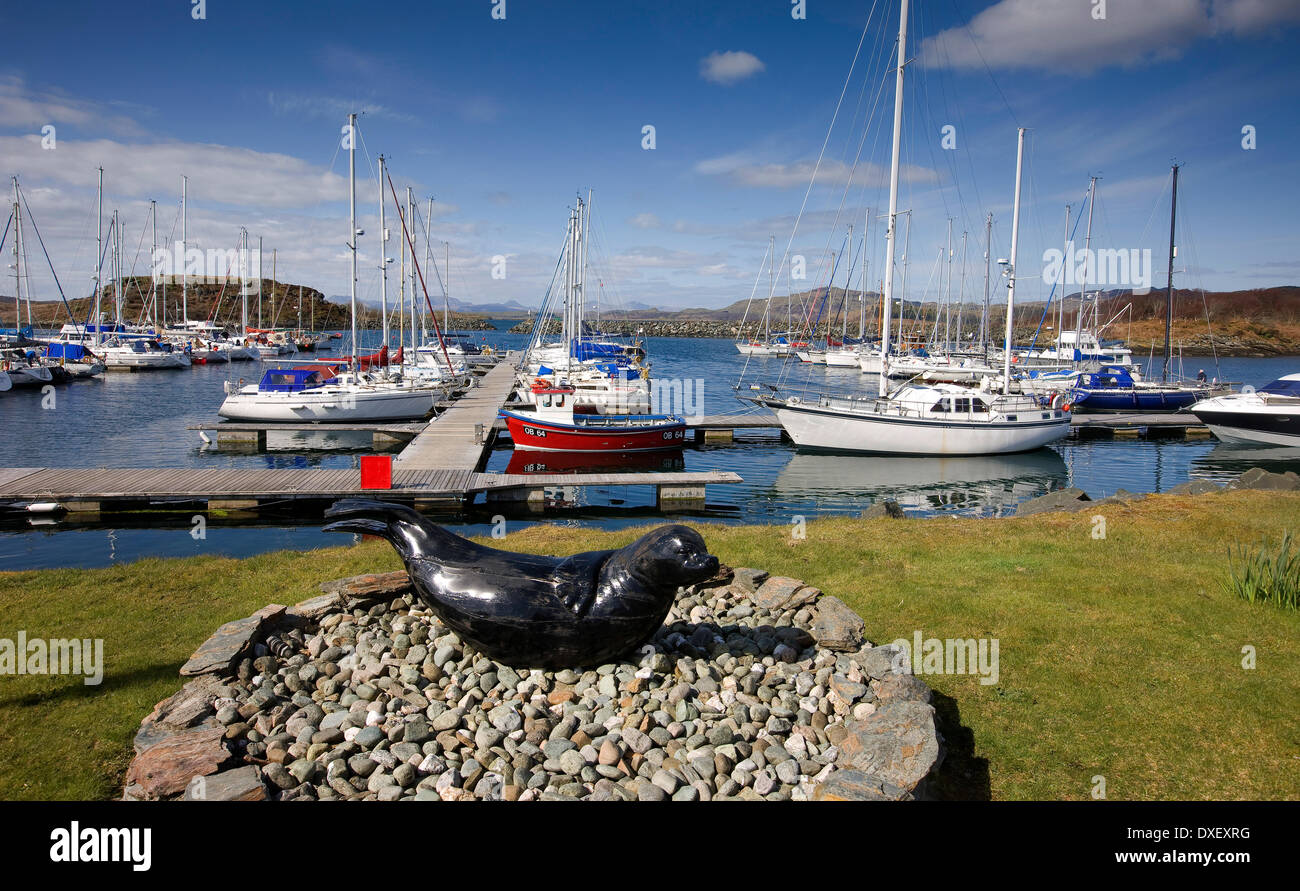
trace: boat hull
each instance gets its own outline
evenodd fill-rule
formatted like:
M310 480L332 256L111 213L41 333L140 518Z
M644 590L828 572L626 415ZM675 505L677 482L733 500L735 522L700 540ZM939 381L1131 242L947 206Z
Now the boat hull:
M220 417L238 421L299 422L348 422L394 420L421 418L433 410L437 392L429 389L416 389L407 391L348 393L334 390L318 393L303 392L289 393L237 393L229 395L218 410Z
M1099 389L1095 390L1075 389L1073 393L1073 403L1076 410L1082 412L1130 412L1153 413L1177 412L1209 396L1209 390L1119 389L1115 390Z
M1287 446L1300 446L1300 406L1296 411L1285 414L1268 412L1245 412L1194 410L1196 417L1210 428L1211 432L1223 442L1254 443Z
M1033 450L1065 437L1070 429L1070 414L1057 411L1042 411L1048 417L1032 422L1013 422L907 419L826 411L811 407L793 407L778 403L770 403L781 425L800 448L817 450L873 454L961 456L1011 454Z
M538 451L578 452L642 452L681 448L685 444L686 424L679 419L663 423L624 427L616 423L571 425L537 419L520 413L502 411L515 449Z

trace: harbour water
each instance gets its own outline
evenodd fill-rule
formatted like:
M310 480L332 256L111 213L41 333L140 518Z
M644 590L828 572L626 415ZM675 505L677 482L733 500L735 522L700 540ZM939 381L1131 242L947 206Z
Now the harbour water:
M878 500L892 499L916 515L1002 516L1013 512L1020 502L1064 486L1079 486L1096 499L1116 491L1159 492L1191 479L1224 481L1254 465L1274 470L1300 468L1300 451L1228 447L1210 439L1069 439L1027 455L952 459L875 457L799 453L774 430L738 431L735 442L688 447L667 469L736 471L744 483L709 487L706 508L673 515L694 522L786 524L823 515L855 515ZM267 363L244 363L137 374L113 374L56 388L52 405L38 389L0 395L0 467L352 467L371 450L369 434L271 434L266 454L220 452L204 443L190 425L216 423L225 381L256 380ZM150 515L116 526L80 526L66 521L27 520L0 526L0 569L94 567L146 557L210 554L244 556L276 549L327 547L347 540L271 510L248 526L209 521L203 538L195 538L190 514ZM465 534L485 534L502 515L510 528L540 522L608 527L655 522L653 487L590 487L554 492L544 514L482 503L438 519ZM707 415L746 411L732 391L746 363L728 340L660 338L646 343L654 379L680 381L685 392L702 398L694 408ZM749 361L743 384L782 381L788 388L845 392L875 387L874 380L856 370L804 366L776 358ZM1202 367L1210 376L1257 386L1300 369L1300 358L1254 359L1185 359L1183 370L1192 376ZM496 322L501 331L474 334L503 349L523 347L527 336L504 333L512 322ZM486 470L505 471L511 460L509 448L492 452ZM362 350L377 349L378 332L363 332Z

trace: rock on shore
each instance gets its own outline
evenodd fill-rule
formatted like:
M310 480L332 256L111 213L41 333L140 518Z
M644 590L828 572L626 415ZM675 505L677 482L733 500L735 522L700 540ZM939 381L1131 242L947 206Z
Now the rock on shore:
M738 569L702 585L680 590L670 615L650 643L615 663L547 672L510 667L487 658L463 642L412 597L403 572L322 584L323 594L285 611L273 608L227 626L190 666L208 669L155 709L142 725L124 799L613 800L713 800L910 799L924 796L942 753L928 686L912 676L894 674L893 650L863 640L863 621L842 602L794 578L769 578L762 570Z

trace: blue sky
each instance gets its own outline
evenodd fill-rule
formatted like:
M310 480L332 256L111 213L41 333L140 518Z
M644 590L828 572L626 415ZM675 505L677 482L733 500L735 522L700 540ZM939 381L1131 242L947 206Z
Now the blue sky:
M370 301L378 294L375 157L384 152L399 190L410 184L423 210L434 195L433 239L450 241L452 296L476 302L539 303L562 239L567 210L580 190L595 195L593 260L608 303L717 307L765 290L768 236L808 259L809 277L796 290L824 281L823 256L843 243L845 225L885 209L897 2L807 0L806 19L794 19L790 0L716 2L506 0L505 20L493 19L494 0L393 3L208 1L205 20L194 20L192 0L7 4L0 15L7 51L0 65L0 172L18 174L66 290L86 293L94 250L95 166L105 166L106 211L120 207L131 259L154 198L163 235L175 225L181 173L190 176L189 241L201 247L232 247L241 225L277 251L277 277L346 295L346 157L335 151L347 111L362 111L358 198L362 219L360 295ZM967 293L981 292L983 216L994 212L994 255L1007 255L1017 126L1030 127L1020 253L1021 296L1046 297L1041 258L1062 242L1066 202L1079 212L1090 173L1100 176L1092 246L1151 250L1155 284L1165 281L1169 165L1181 161L1178 284L1220 290L1296 283L1300 278L1294 205L1300 173L1300 69L1292 44L1300 33L1300 3L1292 0L1108 0L1105 18L1094 18L1098 0L912 0L900 208L912 210L907 297L933 297L950 216L955 234L954 280L961 276L960 233L969 232ZM862 46L798 232L790 234L860 40ZM872 287L881 274L884 226L872 219L868 252ZM32 284L38 297L56 296L30 238ZM490 276L496 255L507 256L505 279ZM941 147L945 125L955 126L956 150ZM44 125L55 126L55 148L40 147ZM642 149L644 125L655 127L656 148ZM1256 148L1241 147L1246 125L1255 127Z

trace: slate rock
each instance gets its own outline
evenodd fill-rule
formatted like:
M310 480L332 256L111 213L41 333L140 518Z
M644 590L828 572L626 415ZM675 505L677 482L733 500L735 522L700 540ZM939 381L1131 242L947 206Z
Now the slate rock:
M865 624L860 616L839 599L831 596L823 596L818 602L810 630L817 643L828 649L838 651L857 651L862 644Z
M911 793L923 782L940 763L941 754L933 706L914 700L896 700L885 704L865 720L845 722L845 737L838 744L837 767L867 771L878 779Z
M254 641L265 626L278 620L286 612L286 606L271 604L244 618L224 624L206 641L202 644L180 669L181 676L193 676L214 673L231 673L235 665L252 646Z
M897 501L887 500L874 504L860 514L860 519L875 519L879 518L906 519L906 514Z
M1068 487L1023 502L1018 506L1014 516L1019 517L1029 516L1047 512L1062 511L1072 512L1084 509L1093 502L1083 490L1076 487Z

